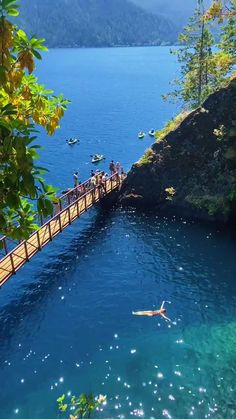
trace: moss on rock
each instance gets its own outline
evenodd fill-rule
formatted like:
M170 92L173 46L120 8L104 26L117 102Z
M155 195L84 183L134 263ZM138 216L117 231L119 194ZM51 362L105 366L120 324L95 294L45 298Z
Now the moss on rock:
M193 216L227 220L234 212L236 216L236 85L236 81L232 80L228 86L214 93L204 102L203 106L187 114L182 114L169 123L157 136L159 140L151 146L140 160L131 169L121 189L120 201L124 204L136 205L135 196L138 196L137 205L141 204L147 208L168 209L184 213L189 213ZM167 199L166 191L170 187L175 191L171 199Z

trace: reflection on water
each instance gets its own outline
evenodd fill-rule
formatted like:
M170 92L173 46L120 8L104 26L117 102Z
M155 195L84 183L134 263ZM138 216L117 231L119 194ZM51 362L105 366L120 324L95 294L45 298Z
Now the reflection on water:
M115 209L106 215L98 209L71 229L67 243L59 241L45 253L35 258L34 272L28 267L1 291L1 381L4 385L1 392L1 418L43 419L56 417L55 400L62 393L89 391L107 394L109 400L103 418L124 418L134 416L149 418L165 417L182 419L190 416L199 417L234 418L236 414L235 393L236 338L235 315L236 286L234 280L236 271L235 258L235 243L227 234L210 227L183 220L169 219L139 212ZM166 300L167 313L173 322L169 323L159 318L145 318L131 316L132 310L158 308L162 300ZM52 262L52 254L56 251L56 260Z

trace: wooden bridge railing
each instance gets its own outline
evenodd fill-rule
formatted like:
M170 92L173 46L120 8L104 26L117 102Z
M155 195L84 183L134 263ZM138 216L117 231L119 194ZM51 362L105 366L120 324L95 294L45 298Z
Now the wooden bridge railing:
M54 204L53 215L56 215L87 191L90 189L90 179L86 180L86 181L74 188L69 189L60 196L58 198L58 203ZM6 236L0 237L0 257L6 255L18 245L22 242L21 241L12 239ZM35 222L40 226L42 226L53 217L51 215L46 218L41 215L35 214ZM98 176L102 173L98 171L97 176Z
M59 198L58 204L55 208L55 214L48 220L26 240L21 241L16 247L9 251L6 237L1 238L6 254L0 261L0 287L28 261L58 234L62 231L82 214L108 194L113 190L118 188L122 180L117 174L114 174L106 180L104 192L99 186L91 188L89 180L80 185L75 188L70 190Z

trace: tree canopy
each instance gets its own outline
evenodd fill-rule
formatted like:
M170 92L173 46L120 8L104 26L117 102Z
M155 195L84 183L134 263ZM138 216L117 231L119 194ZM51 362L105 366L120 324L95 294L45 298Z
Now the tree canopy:
M16 16L19 14L17 0L0 0L0 233L16 239L20 239L28 237L31 231L36 229L36 212L45 216L52 213L53 206L52 202L56 200L55 189L44 182L43 174L47 171L36 163L39 158L38 150L40 146L35 143L37 136L37 126L43 127L50 136L59 126L59 122L65 111L68 101L61 95L57 97L53 95L53 91L46 89L44 85L37 84L37 79L33 73L35 68L35 60L41 60L40 51L48 50L44 45L44 39L38 39L33 36L28 38L25 32L19 28L8 19L12 16Z
M209 9L205 10L203 0L198 0L196 9L193 17L189 19L189 24L185 27L183 31L179 36L180 48L174 51L181 65L181 75L179 79L175 80L176 87L174 91L164 97L166 98L180 99L184 106L192 108L200 105L211 93L227 84L233 75L236 61L236 41L235 0L230 0L227 4L217 0L213 1ZM218 25L218 31L220 38L218 42L215 41L213 34L213 21Z

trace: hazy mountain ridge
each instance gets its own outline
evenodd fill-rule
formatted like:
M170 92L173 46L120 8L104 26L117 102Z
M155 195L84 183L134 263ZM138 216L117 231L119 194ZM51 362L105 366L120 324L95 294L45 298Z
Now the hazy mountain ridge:
M155 14L162 15L169 18L175 22L176 26L181 27L187 23L188 19L193 13L194 9L197 5L197 0L189 0L185 1L181 0L131 0L134 4L138 6L143 8L143 9ZM205 6L209 5L210 0L205 0Z
M21 5L21 23L28 33L34 34L45 37L50 47L91 47L127 45L150 45L171 44L177 39L177 32L174 25L170 20L160 16L156 16L138 7L127 0L52 0L49 2L45 0L22 0Z

